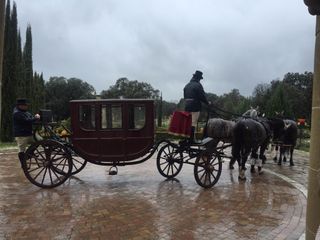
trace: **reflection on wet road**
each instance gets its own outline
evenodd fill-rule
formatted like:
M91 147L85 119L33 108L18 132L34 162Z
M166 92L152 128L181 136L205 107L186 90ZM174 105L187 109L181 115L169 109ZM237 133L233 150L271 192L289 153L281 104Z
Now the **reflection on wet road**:
M118 175L112 176L107 174L108 168L90 164L85 169L61 186L51 190L39 188L28 182L19 166L17 154L2 154L0 164L0 239L297 239L304 232L305 222L306 200L302 193L281 179L269 173L251 176L248 170L246 173L248 178L246 182L238 182L238 170L231 171L227 169L227 163L223 163L223 170L220 180L212 189L206 190L197 185L194 179L192 166L185 165L176 179L166 181L157 171L155 159L150 160L140 165L120 167Z

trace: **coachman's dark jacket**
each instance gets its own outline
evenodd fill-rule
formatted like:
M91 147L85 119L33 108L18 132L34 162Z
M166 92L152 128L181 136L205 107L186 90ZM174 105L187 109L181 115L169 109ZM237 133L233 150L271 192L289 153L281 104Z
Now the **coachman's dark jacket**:
M32 136L32 123L36 120L30 112L21 110L16 107L15 107L13 111L13 127L14 137L19 137Z
M192 78L188 84L184 87L185 110L185 111L192 112L197 112L201 111L201 102L202 102L208 106L208 102L206 98L204 90L198 79Z

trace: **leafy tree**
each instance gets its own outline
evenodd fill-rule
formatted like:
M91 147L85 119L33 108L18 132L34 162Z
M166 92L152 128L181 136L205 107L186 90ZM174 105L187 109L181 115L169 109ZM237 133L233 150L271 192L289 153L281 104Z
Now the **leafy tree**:
M247 110L250 106L251 100L241 95L238 89L232 89L231 92L222 95L217 102L217 106L221 109L230 113L231 114L221 112L221 111L217 113L221 113L221 116L218 117L228 118L232 118L235 116L232 114L241 114Z
M253 92L252 101L252 105L255 106L259 106L260 112L262 113L266 113L266 103L270 97L271 95L271 84L258 84L255 88Z
M75 78L67 79L63 77L51 77L48 82L45 83L45 93L46 107L52 110L56 120L61 120L70 117L69 104L69 100L82 99L90 99L95 98L95 91L93 87L85 81Z
M131 98L152 99L158 99L159 97L159 90L154 89L150 84L144 82L140 82L136 80L131 81L126 78L121 78L117 80L115 85L111 86L108 90L103 90L101 93L101 97L106 99L107 98L115 98L115 99L123 97L124 98Z
M309 120L311 119L312 97L312 91L313 73L309 72L304 72L303 74L297 73L288 73L284 76L283 81L283 82L288 85L292 87L291 88L292 97L290 97L290 103L293 107L294 111L294 115L298 118L305 118Z
M167 118L177 109L177 104L173 102L169 102L164 100L162 102L163 116Z
M293 112L292 113L292 108L289 103L288 95L286 89L286 85L281 82L279 85L278 83L275 90L272 94L270 99L267 103L267 112L268 116L275 116L276 112L283 112L284 116L291 118L292 118Z

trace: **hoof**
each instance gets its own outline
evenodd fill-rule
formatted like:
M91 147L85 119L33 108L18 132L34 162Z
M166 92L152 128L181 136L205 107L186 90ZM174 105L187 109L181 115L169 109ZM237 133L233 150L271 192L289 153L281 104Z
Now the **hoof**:
M290 166L294 166L294 163L290 163Z
M262 167L258 167L258 173L259 175L263 174Z
M264 155L260 155L259 157L262 161L266 161L266 156Z
M282 165L281 162L278 162L278 165L281 166Z
M229 163L229 169L231 170L235 169L234 168L233 164Z
M275 163L277 161L277 157L275 157L273 159Z
M251 173L255 173L256 171L255 172L255 167L253 166L251 166L251 170L250 171Z
M243 176L244 177L238 176L238 179L242 181L245 181L247 179L245 178L247 177Z

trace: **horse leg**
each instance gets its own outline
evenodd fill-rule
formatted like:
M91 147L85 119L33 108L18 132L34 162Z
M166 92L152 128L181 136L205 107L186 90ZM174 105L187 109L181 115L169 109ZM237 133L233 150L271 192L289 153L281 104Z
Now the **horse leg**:
M246 168L245 165L250 152L250 148L245 148L241 153L241 166L239 176L239 180L246 180L245 172Z
M275 163L277 160L277 156L279 148L278 144L276 144L275 149L275 157L273 159Z
M290 166L294 166L293 160L293 156L294 146L291 146L290 149Z
M262 164L265 164L266 160L265 152L267 148L267 144L264 145L260 147L259 159L263 160L262 161Z
M278 165L282 165L282 157L284 153L284 148L282 145L280 148L280 153L278 163Z
M229 169L232 170L234 169L234 164L236 160L233 156L230 160L229 165Z
M235 144L233 144L232 149L232 157L229 163L229 169L234 169L234 164L237 160L238 164L240 170L240 163L241 153L240 155L241 148Z
M287 157L288 147L287 146L283 148L283 162L286 162L287 161Z
M250 156L251 164L251 173L255 173L255 168L256 162L258 158L257 150L259 149L256 148L254 149L253 149Z

